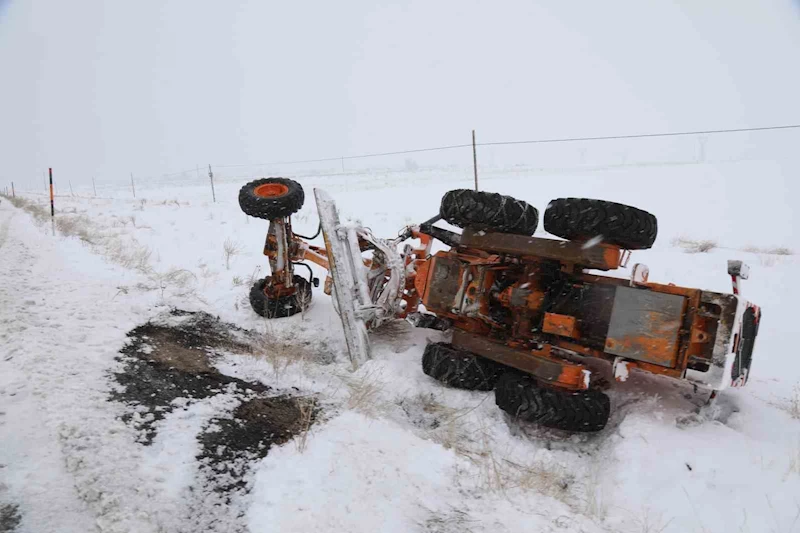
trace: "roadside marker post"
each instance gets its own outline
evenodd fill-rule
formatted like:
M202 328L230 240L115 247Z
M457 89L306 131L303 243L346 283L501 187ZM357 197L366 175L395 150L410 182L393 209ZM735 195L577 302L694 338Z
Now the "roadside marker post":
M49 192L50 196L51 214L51 218L55 217L54 216L54 194L53 177L53 173L52 168L49 168Z

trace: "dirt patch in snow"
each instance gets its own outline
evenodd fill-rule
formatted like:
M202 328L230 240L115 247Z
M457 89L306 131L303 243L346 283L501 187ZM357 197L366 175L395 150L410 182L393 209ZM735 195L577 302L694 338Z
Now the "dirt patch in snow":
M230 395L242 401L231 418L214 418L206 433L198 437L203 449L200 458L225 460L242 453L251 454L275 444L283 444L313 421L313 409L306 406L311 400L282 393L278 395L269 387L261 383L243 380L220 373L213 365L214 359L224 352L252 353L252 343L257 341L255 334L223 322L209 314L172 310L167 317L160 317L128 332L129 342L121 351L122 369L113 375L118 386L111 394L112 400L123 402L131 408L124 419L142 431L141 442L146 445L151 444L156 434L156 423L179 405L221 394Z
M247 395L268 393L270 388L260 383L248 382L219 373L212 365L213 358L226 351L249 352L251 347L246 342L250 334L205 313L189 313L173 309L168 318L149 322L128 332L129 342L121 351L122 369L113 375L119 387L111 393L111 400L123 402L132 409L122 418L142 431L141 441L145 444L151 444L156 434L155 424L161 420L179 404L176 400L199 400L223 393Z
M283 444L307 431L316 418L318 411L314 399L285 396L252 399L242 403L233 413L233 417L229 419L214 419L208 431L199 437L202 450L198 458L201 462L205 475L214 482L216 491L225 493L235 490L247 488L248 481L245 475L249 464L253 461L265 457L272 446Z
M259 340L257 335L223 322L207 314L174 310L128 332L129 341L120 352L121 368L112 375L117 385L110 398L127 406L123 420L140 430L139 441L144 445L152 445L161 421L173 410L186 407L194 402L219 395L239 403L234 409L222 411L207 424L198 435L198 478L194 485L198 500L196 505L226 505L234 495L248 492L251 480L248 474L254 462L264 457L272 446L283 444L297 437L300 444L319 411L314 398L295 395L296 389L276 391L261 383L246 381L220 373L214 366L214 360L225 352L252 353Z
M10 533L16 530L21 521L21 516L19 513L17 506L9 504L2 504L0 507L0 533Z

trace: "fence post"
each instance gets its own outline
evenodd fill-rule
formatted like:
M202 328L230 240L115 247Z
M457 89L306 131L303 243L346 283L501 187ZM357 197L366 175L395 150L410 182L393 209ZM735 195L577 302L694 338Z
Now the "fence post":
M708 139L708 135L699 135L698 138L699 149L698 156L698 163L705 162L706 158L706 146Z
M53 177L52 168L49 168L49 191L50 195L51 213L51 220L54 216L54 194Z
M214 203L216 202L214 185L212 168L210 164L208 165L209 171L209 175L212 193L212 198Z
M15 192L14 183L12 180L11 184L12 190L12 198L15 197Z
M70 191L71 196L74 197L74 193L71 184L71 180L68 180Z
M96 199L96 188L95 179L93 176L92 180L93 186L94 196Z
M135 192L135 187L133 174L131 172L130 177L131 175L131 182L133 195L134 199L136 197Z
M478 173L477 166L476 145L475 130L472 130L472 142L473 154L474 176L474 180L475 190L478 191Z

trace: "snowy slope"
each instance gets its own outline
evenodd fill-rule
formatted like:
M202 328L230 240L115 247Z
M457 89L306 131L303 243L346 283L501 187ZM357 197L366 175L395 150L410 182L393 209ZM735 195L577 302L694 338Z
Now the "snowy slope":
M207 311L264 337L267 346L296 346L296 358L230 353L215 364L226 374L319 396L327 417L311 428L305 444L291 443L272 449L251 473L252 489L247 497L230 503L235 513L220 513L219 523L263 531L788 531L800 528L800 420L790 414L800 395L800 363L793 345L796 257L741 252L743 246L797 246L790 213L764 211L758 221L736 216L745 204L766 192L726 189L724 177L733 171L771 173L763 167L697 165L680 170L646 169L651 184L672 176L674 187L659 195L635 183L641 178L624 169L547 177L530 170L486 175L485 188L524 198L543 210L552 197L574 195L599 197L644 207L659 216L660 240L653 250L635 253L634 259L650 265L651 279L729 291L725 259L742 258L753 268L743 291L765 310L749 387L723 392L717 420L687 417L706 397L681 383L639 374L611 389L614 413L607 429L596 435L567 436L511 423L494 405L493 395L446 389L423 375L419 362L426 339L438 339L438 333L398 326L375 336L375 359L353 374L349 373L339 323L329 299L318 289L307 313L268 323L251 312L246 298L250 278L264 276L267 268L261 251L267 223L243 216L235 200L241 181L219 182L215 204L205 184L143 189L136 200L124 198L124 189L105 199L58 197L60 225L84 238L52 236L49 223L36 224L27 212L0 203L0 319L2 326L0 448L0 503L19 506L20 531L168 531L187 529L197 487L194 436L213 415L231 409L224 402L200 404L165 420L155 449L143 447L119 417L119 406L106 401L115 354L125 342L125 332L169 307ZM294 222L296 231L311 235L317 224L310 188L323 185L339 203L342 218L358 219L378 235L393 236L402 225L426 219L436 212L441 192L470 183L464 174L419 173L303 178L308 200ZM730 248L690 255L670 245L671 237L713 239ZM691 185L706 191L725 191L727 202L680 201L678 190ZM332 365L304 356L309 346L334 358ZM223 249L226 240L239 250L226 260ZM27 195L44 206L42 196Z

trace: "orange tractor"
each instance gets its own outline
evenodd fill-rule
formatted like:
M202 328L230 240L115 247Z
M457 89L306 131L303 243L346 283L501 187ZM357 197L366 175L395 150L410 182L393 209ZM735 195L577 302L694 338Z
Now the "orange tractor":
M306 260L329 270L323 291L331 296L341 319L350 358L355 368L370 357L368 331L390 320L404 318L416 326L452 332L451 342L428 344L422 358L423 372L446 385L471 390L495 391L496 405L513 416L549 427L572 431L597 431L604 427L610 415L610 398L598 389L597 359L610 362L614 377L623 382L634 369L688 381L710 390L712 399L720 389L746 384L762 311L739 295L739 282L749 274L746 264L729 260L727 269L733 280L733 295L649 282L647 266L634 264L628 278L610 277L597 273L627 267L632 250L651 248L657 235L656 217L640 209L601 200L562 198L551 201L544 213L544 230L564 240L533 237L539 218L535 207L505 195L461 189L444 194L438 215L420 224L403 228L395 239L378 239L366 228L340 224L335 204L323 190L315 190L321 230L307 238L292 232L291 215L303 205L304 193L300 184L285 178L265 178L246 184L239 193L240 206L246 214L271 221L264 249L273 274L252 287L249 299L255 312L267 318L291 316L310 304L312 286L319 284ZM433 225L442 219L464 230L459 234ZM294 273L298 265L309 268L309 279ZM322 232L325 247L308 244ZM433 252L434 239L450 248Z

